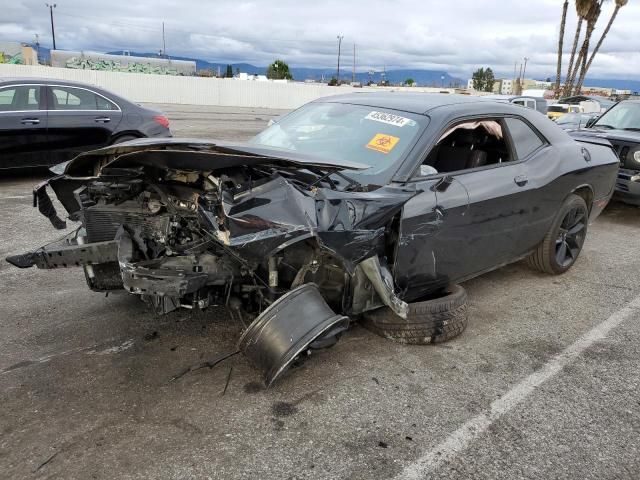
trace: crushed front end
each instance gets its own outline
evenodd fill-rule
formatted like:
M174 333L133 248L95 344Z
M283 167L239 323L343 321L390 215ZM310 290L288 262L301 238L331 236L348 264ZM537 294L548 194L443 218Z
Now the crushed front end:
M395 294L390 265L397 246L397 217L402 207L416 192L390 187L372 189L363 187L339 172L345 167L318 162L277 158L228 146L170 141L105 149L76 157L61 174L36 187L33 200L55 228L66 228L45 191L50 186L67 211L70 220L81 222L79 227L64 239L31 252L6 258L17 267L57 268L82 266L90 289L101 292L121 289L139 296L161 314L180 308L201 309L214 304L259 315L255 322L263 322L278 303L300 313L300 323L278 325L296 346L279 360L287 365L309 345L325 345L344 329L346 318L385 304L404 317L407 305ZM272 357L266 382L271 383L283 369ZM318 295L308 290L291 295L305 284L312 284ZM315 301L317 316L302 313L312 310ZM309 336L322 325L322 333Z

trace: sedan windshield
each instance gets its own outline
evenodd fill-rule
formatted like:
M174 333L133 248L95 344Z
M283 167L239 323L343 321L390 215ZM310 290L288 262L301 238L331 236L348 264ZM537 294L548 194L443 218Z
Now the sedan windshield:
M396 171L393 167L397 167L428 122L428 117L399 111L359 105L321 102L308 104L286 116L250 140L249 144L303 153L335 161L348 161L368 165L369 169L351 173L357 175L375 176L388 171Z
M598 120L593 126L595 129L599 127L608 129L629 130L640 130L640 102L620 102L605 113Z

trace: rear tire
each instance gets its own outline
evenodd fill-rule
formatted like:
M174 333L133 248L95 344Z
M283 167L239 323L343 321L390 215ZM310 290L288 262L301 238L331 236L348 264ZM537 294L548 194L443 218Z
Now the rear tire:
M582 197L572 194L565 201L551 227L543 240L534 252L526 259L530 267L545 273L558 275L566 272L572 267L581 252L587 232L589 211L585 201Z
M420 344L441 343L456 337L464 331L468 323L467 304L467 293L461 285L452 285L447 290L446 294L442 297L426 301L410 303L407 319L400 318L388 306L364 313L362 323L365 328L383 337L400 343L411 344Z

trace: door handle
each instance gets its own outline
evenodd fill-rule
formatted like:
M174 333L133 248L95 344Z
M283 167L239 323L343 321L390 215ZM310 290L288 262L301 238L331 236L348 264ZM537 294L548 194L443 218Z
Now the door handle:
M40 120L36 118L25 118L21 120L21 124L26 125L33 124L33 125L41 123L40 122Z
M519 175L515 177L514 180L517 185L521 187L526 185L528 183L528 179L526 175Z
M97 117L96 119L95 117L95 122L98 123L106 123L110 122L110 118L108 117Z

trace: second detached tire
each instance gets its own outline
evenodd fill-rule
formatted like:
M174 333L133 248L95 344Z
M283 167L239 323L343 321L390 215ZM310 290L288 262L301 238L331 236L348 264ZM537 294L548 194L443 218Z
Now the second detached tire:
M362 323L365 328L385 338L398 342L408 344L421 344L440 343L451 339L462 333L466 327L468 322L466 290L459 285L453 285L448 288L443 297L426 301L410 303L407 319L400 318L388 306L364 313Z

